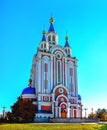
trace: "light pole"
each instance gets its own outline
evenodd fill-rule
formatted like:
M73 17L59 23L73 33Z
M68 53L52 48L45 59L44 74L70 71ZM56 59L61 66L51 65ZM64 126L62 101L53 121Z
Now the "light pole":
M83 104L81 104L81 120L82 118L82 114L83 108Z
M3 118L5 118L5 111L6 107L5 106L1 107L3 108Z
M84 107L85 113L85 119L87 115L87 110L89 109L85 108Z
M91 108L92 112L93 115L93 108Z

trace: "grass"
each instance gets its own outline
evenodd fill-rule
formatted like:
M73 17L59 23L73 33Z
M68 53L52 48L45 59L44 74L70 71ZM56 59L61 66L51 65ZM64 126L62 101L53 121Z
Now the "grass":
M0 130L107 130L107 125L93 124L1 124L0 126Z

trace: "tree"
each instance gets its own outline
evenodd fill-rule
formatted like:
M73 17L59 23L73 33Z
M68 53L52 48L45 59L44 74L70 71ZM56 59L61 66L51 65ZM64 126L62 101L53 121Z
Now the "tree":
M36 106L31 102L33 101L25 101L21 98L18 98L18 102L17 100L15 104L14 102L14 104L11 108L12 112L8 113L7 116L8 114L8 119L13 122L33 122L34 120L35 113L36 111Z
M96 114L94 113L90 113L88 116L89 119L95 119L96 118Z
M107 109L103 109L105 108L101 109L99 108L96 112L96 117L101 119L104 115L105 114L107 114Z

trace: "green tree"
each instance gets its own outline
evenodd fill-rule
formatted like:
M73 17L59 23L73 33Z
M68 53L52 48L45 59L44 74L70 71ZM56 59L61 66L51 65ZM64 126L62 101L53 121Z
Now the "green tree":
M11 112L6 115L8 115L8 119L13 122L33 122L34 120L35 113L36 111L36 106L31 102L33 101L25 101L21 98L18 98L18 99L11 108L12 112Z
M106 115L107 113L107 109L103 109L105 108L101 109L99 108L96 112L96 117L101 119L105 113Z

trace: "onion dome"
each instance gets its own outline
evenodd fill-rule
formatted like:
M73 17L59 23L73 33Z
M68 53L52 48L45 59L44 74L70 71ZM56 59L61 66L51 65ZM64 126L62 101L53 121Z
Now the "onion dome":
M35 88L28 87L26 88L22 91L22 94L35 94Z
M43 33L42 41L46 41L46 35L45 37L46 33L43 29L42 35Z
M68 41L68 36L66 36L65 39L66 40L64 48L65 47L70 47Z
M54 19L52 17L50 20L50 26L48 32L55 32L53 25Z
M29 83L28 87L23 90L22 93L22 98L35 98L35 88L32 87L32 79L29 79Z
M78 100L80 100L81 102L81 97L78 93Z

